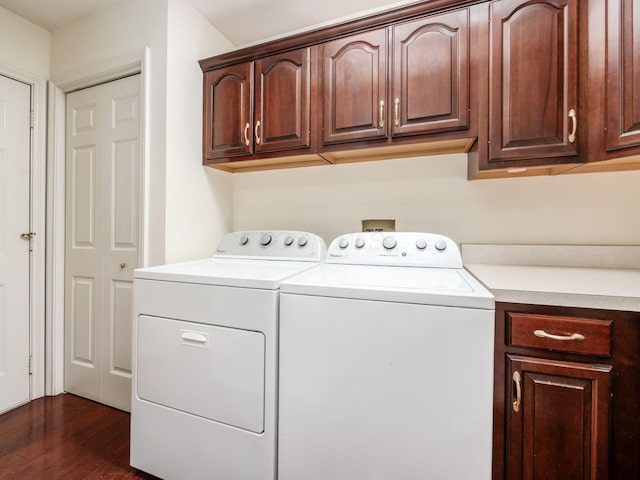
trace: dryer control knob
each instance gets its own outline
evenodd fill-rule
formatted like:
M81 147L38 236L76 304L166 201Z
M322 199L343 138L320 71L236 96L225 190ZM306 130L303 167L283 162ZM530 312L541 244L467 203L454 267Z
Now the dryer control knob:
M298 246L303 247L308 244L308 238L305 236L303 236L299 238L298 242Z
M242 245L246 245L248 243L249 239L250 238L246 235L242 235L240 239L240 244Z
M390 250L396 247L397 243L396 239L394 237L388 236L384 238L382 243L384 248L388 250Z
M349 243L348 239L344 238L341 238L338 243L339 248L344 249L348 247Z
M357 237L354 243L355 247L359 249L364 247L365 243L365 240L361 237Z
M427 241L424 239L419 239L417 240L416 241L416 248L418 248L420 250L424 250L427 246Z
M263 235L262 233L261 239L260 241L261 245L266 246L270 244L272 240L272 236L270 234L266 233L264 233Z
M286 246L290 246L293 244L294 240L293 236L289 235L287 235L284 240L285 247Z
M444 251L447 247L447 245L445 241L441 239L435 242L435 246L436 250L440 251Z

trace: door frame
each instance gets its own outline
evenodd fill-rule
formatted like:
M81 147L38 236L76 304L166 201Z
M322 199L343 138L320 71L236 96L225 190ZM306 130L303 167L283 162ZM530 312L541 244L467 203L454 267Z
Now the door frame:
M33 126L30 137L30 231L37 233L31 240L32 251L30 256L29 279L30 296L29 309L31 366L30 395L31 400L45 395L45 285L46 201L45 197L46 187L46 133L47 83L45 79L0 62L0 74L7 77L29 85L31 90L31 109L33 113Z
M146 266L148 247L148 216L149 136L150 49L147 47L142 50L105 60L54 79L49 84L49 131L48 154L50 160L47 173L47 222L48 231L47 240L47 268L46 291L47 295L46 338L46 395L55 395L64 392L64 323L65 282L65 224L66 98L68 93L136 74L141 75L141 151L142 173L141 197L140 256Z

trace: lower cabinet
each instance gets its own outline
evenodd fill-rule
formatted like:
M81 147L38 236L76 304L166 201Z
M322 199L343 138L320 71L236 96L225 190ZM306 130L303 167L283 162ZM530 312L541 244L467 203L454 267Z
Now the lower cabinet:
M496 308L496 340L494 402L494 480L579 480L640 479L640 313L532 305L497 303Z
M507 428L508 442L506 446L508 457L506 477L510 479L561 479L565 480L600 479L607 478L607 457L611 366L552 361L540 358L507 355L508 375L512 380L510 408L507 417Z

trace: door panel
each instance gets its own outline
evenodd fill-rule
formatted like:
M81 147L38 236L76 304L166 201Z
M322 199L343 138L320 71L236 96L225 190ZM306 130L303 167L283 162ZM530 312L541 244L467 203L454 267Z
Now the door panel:
M469 128L469 14L467 8L455 12L439 15L393 27L393 46L394 52L392 106L392 128L393 136L463 129Z
M577 156L577 142L571 143L569 137L573 124L569 116L570 109L577 109L578 61L577 16L578 0L546 0L533 2L526 0L503 0L492 3L491 48L492 65L490 75L490 161L498 161L550 157Z
M29 232L30 222L30 121L31 89L29 85L0 76L0 413L27 402L30 398L29 358L30 353L29 282L29 239L21 239L20 234Z
M256 147L256 152L309 147L310 101L310 62L311 48L307 48L262 59L256 61L255 108L256 115L254 127Z
M66 341L65 390L126 410L130 407L132 294L132 271L140 264L141 198L140 79L138 75L69 94L67 100L68 119L67 217L66 302Z
M507 466L506 478L516 480L545 480L552 479L575 480L604 480L608 477L607 456L611 367L606 365L593 365L507 355L507 385L509 413L507 417ZM520 398L518 410L512 405ZM514 377L516 373L520 376L517 381Z
M203 121L204 159L213 159L244 155L250 155L253 151L252 113L253 61L208 72L204 74L204 116Z
M386 70L387 42L387 29L380 29L329 42L323 45L323 123L324 127L323 140L325 144L348 141L362 140L387 137L387 105L380 102L386 102L387 92Z
M640 145L640 0L607 0L607 18L609 35L607 39L607 132L606 145L608 151L626 147Z

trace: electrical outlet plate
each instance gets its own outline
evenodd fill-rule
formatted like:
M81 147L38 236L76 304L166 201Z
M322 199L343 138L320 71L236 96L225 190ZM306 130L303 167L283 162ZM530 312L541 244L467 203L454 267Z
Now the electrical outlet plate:
M366 219L362 221L362 232L395 232L395 219Z

